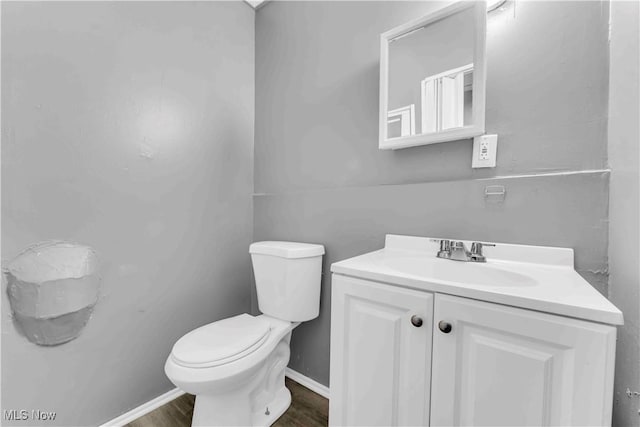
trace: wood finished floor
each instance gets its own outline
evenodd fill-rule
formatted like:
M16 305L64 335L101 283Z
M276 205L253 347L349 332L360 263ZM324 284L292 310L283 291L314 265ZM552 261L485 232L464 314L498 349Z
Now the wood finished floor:
M292 395L292 404L285 413L275 422L274 427L319 427L328 425L328 400L286 377L285 382ZM124 427L190 427L193 413L194 395L186 394L137 419Z

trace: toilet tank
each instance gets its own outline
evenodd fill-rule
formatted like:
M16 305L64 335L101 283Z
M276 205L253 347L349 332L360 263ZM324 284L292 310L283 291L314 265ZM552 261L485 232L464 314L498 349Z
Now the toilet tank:
M266 241L250 244L250 250L255 278L259 309L263 314L283 320L295 322L306 321L316 318L319 313L322 261L325 246L314 244L278 241Z

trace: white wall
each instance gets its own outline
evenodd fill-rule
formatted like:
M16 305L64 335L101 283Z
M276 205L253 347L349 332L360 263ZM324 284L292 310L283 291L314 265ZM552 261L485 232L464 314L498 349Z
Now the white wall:
M2 2L2 252L5 262L29 244L48 239L68 239L91 245L102 260L102 295L88 324L78 339L56 347L39 347L23 339L12 323L4 285L2 289L2 409L39 409L57 412L56 422L46 425L98 425L173 388L163 372L164 363L175 340L192 328L249 309L251 279L248 249L251 239L252 210L254 83L254 10L239 2Z
M608 153L611 170L609 209L609 297L624 313L625 325L618 329L614 415L614 426L640 426L640 399L637 395L630 398L625 393L627 388L634 392L640 392L640 254L639 223L640 219L639 198L640 189L639 158L640 154L639 105L640 21L640 8L638 2L611 2L611 22L609 100Z

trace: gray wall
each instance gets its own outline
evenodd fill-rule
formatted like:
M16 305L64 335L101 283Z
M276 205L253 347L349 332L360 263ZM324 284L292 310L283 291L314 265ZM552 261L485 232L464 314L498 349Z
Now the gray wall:
M327 385L329 376L330 288L329 266L332 262L382 247L385 232L570 247L576 250L576 269L606 296L608 171L596 171L607 167L608 27L608 2L508 2L506 10L488 15L487 133L499 133L498 163L495 169L471 170L471 141L466 140L394 151L378 151L378 101L379 33L431 11L436 5L425 2L272 2L256 13L256 105L254 239L286 239L324 243L326 251L320 318L301 325L293 334L291 368ZM489 203L482 194L488 184L504 184L508 192L504 203Z
M609 207L609 291L611 300L625 313L625 325L619 328L616 368L614 426L639 426L640 397L636 396L629 398L625 392L627 388L640 393L640 245L639 210L640 176L639 166L640 156L640 132L638 120L640 113L639 81L640 47L640 7L638 2L613 2L611 9L612 28L610 50L610 79L608 153L611 173Z
M102 260L102 294L92 318L78 339L56 347L37 347L18 334L13 325L3 283L2 291L2 408L57 410L56 424L63 425L97 425L174 388L164 374L163 365L175 340L194 327L249 309L250 265L247 249L251 239L253 168L254 62L254 12L242 2L130 2L12 3L2 2L2 254L6 262L29 244L46 239L71 239L96 248Z

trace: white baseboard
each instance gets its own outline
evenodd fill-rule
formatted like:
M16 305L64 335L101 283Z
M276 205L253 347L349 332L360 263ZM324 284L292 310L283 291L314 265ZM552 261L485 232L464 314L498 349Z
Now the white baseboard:
M185 392L177 388L175 388L159 396L154 399L143 404L101 425L100 427L121 427L143 416L165 404L185 394ZM285 373L286 376L314 392L328 399L329 397L329 388L302 374L287 367Z
M101 425L100 427L121 427L145 415L163 405L183 395L185 392L177 388L175 388L125 413Z
M310 378L302 374L287 367L285 370L285 376L286 376L305 387L318 394L328 399L330 394L329 391L329 387L325 386Z

